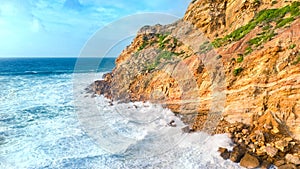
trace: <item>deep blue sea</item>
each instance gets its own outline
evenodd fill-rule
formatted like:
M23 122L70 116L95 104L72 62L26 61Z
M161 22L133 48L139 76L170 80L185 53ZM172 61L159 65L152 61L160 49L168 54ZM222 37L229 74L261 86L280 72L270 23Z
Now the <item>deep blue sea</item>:
M110 71L114 68L115 64L114 65L115 58L102 58L104 59L96 58L79 58L81 59L73 58L0 58L0 75L2 76L7 75L11 76L22 75L43 75L64 74L76 72L84 73L93 72L105 72ZM76 70L76 64L81 65L80 69Z
M91 84L94 80L101 79L103 73L111 71L114 66L114 58L106 58L102 60L94 58L79 59L75 58L0 58L0 169L36 169L53 168L58 169L97 168L101 169L120 168L185 168L189 169L204 168L240 168L235 164L221 159L217 152L219 146L231 148L231 140L224 135L209 136L204 133L198 133L190 134L182 133L181 128L185 126L171 111L150 103L112 103L101 96L93 97L91 93L86 93L85 88ZM171 120L175 120L177 127L171 127L166 124Z

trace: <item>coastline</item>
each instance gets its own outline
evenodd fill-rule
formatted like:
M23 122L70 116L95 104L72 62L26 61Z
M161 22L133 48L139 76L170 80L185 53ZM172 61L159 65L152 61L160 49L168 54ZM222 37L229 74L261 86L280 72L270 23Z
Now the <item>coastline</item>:
M147 101L154 103L160 103L165 107L180 115L185 116L191 131L207 130L210 134L217 133L227 133L236 145L232 152L220 147L221 156L225 159L230 159L235 162L240 162L241 166L252 168L258 167L267 168L272 164L280 168L288 167L295 168L300 166L299 131L297 127L300 122L298 116L299 106L298 102L299 98L298 93L300 89L298 83L299 71L298 65L300 36L298 31L300 22L299 15L292 10L299 11L300 2L283 2L275 5L268 1L250 3L250 5L242 2L243 7L234 2L229 7L226 0L220 3L193 1L187 11L184 19L169 25L146 26L141 29L132 43L117 57L115 69L110 73L104 75L103 79L94 83L93 89L96 94L102 95L114 101L126 102ZM231 12L233 7L239 7L238 13L243 15L242 19L237 21L222 17ZM243 24L229 30L225 29L229 24L219 23L221 19L229 21L233 24L242 20ZM293 21L285 23L289 26L281 26L279 21L291 15L295 17ZM212 11L197 6L208 4L216 7ZM222 15L207 15L219 7ZM242 9L251 12L250 17L241 14ZM269 36L262 41L257 42L262 36ZM263 21L268 18L272 24ZM223 30L222 34L217 33L218 29ZM217 22L204 22L210 19ZM213 128L207 129L207 124ZM259 10L253 13L252 9ZM218 131L211 132L214 128Z
M279 122L277 120L271 112L269 112L263 116L253 120L253 123L249 124L238 122L234 123L230 123L222 119L215 128L213 133L208 134L206 137L215 135L224 134L232 141L232 147L218 147L219 155L226 161L230 160L235 163L239 163L240 167L251 168L268 168L276 166L283 168L287 167L290 168L296 168L300 163L299 157L292 155L300 151L300 142L292 138L284 126ZM194 133L203 132L201 130L206 119L201 119L202 115L193 115L189 117L186 115L182 115L171 112L176 116L178 116L185 126L181 126L181 131L184 133ZM98 94L111 89L106 87L105 90L101 91L96 86L104 84L96 80L94 84L90 85L88 93ZM110 106L115 104L130 103L135 104L135 102L112 102L110 93L106 93L103 97L107 98ZM165 121L165 125L170 125L173 120L169 120L170 122ZM104 77L108 75L104 73ZM145 100L141 102L145 102Z

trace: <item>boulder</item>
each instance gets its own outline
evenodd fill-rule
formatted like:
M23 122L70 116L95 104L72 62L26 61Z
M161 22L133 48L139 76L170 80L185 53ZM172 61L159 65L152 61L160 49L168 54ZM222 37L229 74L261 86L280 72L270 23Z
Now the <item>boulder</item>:
M299 156L290 154L287 154L285 157L286 161L292 163L296 165L300 165L300 161Z
M274 157L277 153L278 151L279 150L271 146L266 146L265 149L265 151L267 154L268 155L271 157Z
M287 164L283 165L277 168L280 169L297 169L297 167L293 164Z
M284 152L286 147L288 146L289 142L286 140L280 140L275 142L275 147L283 152Z
M271 163L266 160L264 160L261 165L260 168L263 169L269 169L271 165Z
M229 159L230 158L230 154L231 154L228 150L227 148L219 147L218 153L219 152L220 152L220 156L225 160Z
M181 128L182 132L185 133L189 133L193 131L189 126L184 126L186 127Z
M234 162L238 162L236 163L240 162L241 158L243 157L246 152L246 149L243 147L239 146L235 146L233 149L233 150L230 155L230 160Z
M259 160L254 156L250 155L251 154L246 153L244 157L242 158L240 162L240 166L247 168L252 168L250 169L258 167L260 164Z
M278 160L274 162L274 165L278 167L284 165L285 164L285 160Z

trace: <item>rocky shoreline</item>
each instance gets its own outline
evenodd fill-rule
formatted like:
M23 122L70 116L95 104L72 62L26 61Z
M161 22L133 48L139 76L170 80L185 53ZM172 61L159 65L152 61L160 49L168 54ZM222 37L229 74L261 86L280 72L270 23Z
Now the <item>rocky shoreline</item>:
M300 168L300 157L299 153L300 147L299 141L293 139L282 127L279 123L260 123L263 121L259 121L259 123L248 125L241 123L230 124L229 126L225 127L225 131L233 141L235 145L232 151L226 149L221 147L219 149L220 154L225 160L229 159L234 162L239 163L242 167L249 168L255 168L259 167L263 169L269 168L272 164L281 169L295 169ZM260 120L264 118L263 116Z
M229 159L247 168L267 168L272 164L281 169L289 169L300 168L300 117L300 71L299 67L300 63L300 2L295 0L287 1L261 0L194 0L190 5L183 19L168 25L145 26L138 32L137 36L133 41L120 55L116 61L116 66L112 72L104 75L102 80L96 81L91 87L96 94L103 95L111 100L123 102L148 101L155 103L161 103L175 113L184 116L182 120L190 126L189 131L199 131L205 129L205 124L212 115L213 117L210 122L219 124L213 133L228 133L235 145L232 151L220 147L221 156L225 159Z
M225 160L230 160L236 163L240 163L240 166L247 168L255 168L259 167L262 169L268 169L271 165L275 165L279 169L300 169L300 141L293 139L286 125L282 122L271 112L267 112L262 116L257 116L252 118L252 122L249 124L238 122L234 123L230 123L223 119L220 121L213 134L227 133L229 138L231 138L234 144L234 148L231 151L223 147L219 147L220 156ZM104 95L107 99L112 99L110 88L105 81L96 81L90 86L89 91L93 91L95 94ZM186 124L192 126L181 129L185 132L188 133L201 130L206 119L204 118L200 121L199 116L194 119L185 120L188 117L183 117L183 120ZM111 78L111 74L109 73L104 75L104 79L108 80ZM198 123L189 123L192 121L196 121Z

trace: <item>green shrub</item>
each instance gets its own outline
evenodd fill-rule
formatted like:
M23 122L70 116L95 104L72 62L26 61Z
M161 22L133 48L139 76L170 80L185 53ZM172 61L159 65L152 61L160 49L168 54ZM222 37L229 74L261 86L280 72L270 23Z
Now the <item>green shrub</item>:
M296 61L293 62L292 65L296 65L296 64L300 63L300 56L298 56L296 60Z
M282 8L276 9L266 9L261 11L247 24L237 29L228 35L227 35L223 38L219 38L213 41L212 45L217 48L227 44L229 42L233 41L237 41L241 39L255 28L258 24L265 23L269 23L274 21L278 23L277 24L276 28L282 27L288 23L293 21L295 16L299 16L300 14L299 5L300 7L300 2L294 2L290 5L288 5ZM292 17L285 19L283 19L287 13L291 13ZM268 26L262 29L267 30L271 28L272 27Z
M300 11L299 6L300 6L300 2L298 1L299 2L294 2L291 4L290 13L291 11L291 16L299 16L300 15Z
M151 63L153 64L149 64L146 68L147 71L151 71L155 69L157 66L157 64L155 63Z
M262 36L257 36L259 37L256 37L252 39L247 42L249 45L256 45L260 44L262 40Z
M168 51L162 51L155 59L153 63L149 64L146 66L146 70L151 71L155 69L156 69L157 66L161 63L161 59L169 60L173 58L171 57L176 54L175 53Z
M144 40L142 44L138 49L138 51L140 51L146 47L148 43L145 41Z
M177 38L173 38L173 42L176 46L178 42L178 39Z
M165 40L164 42L165 38L169 35L167 34L166 34L162 35L164 34L159 34L158 37L159 39L158 44L159 42L159 46L162 50L165 46L165 42L166 44Z
M241 63L244 59L243 55L239 55L239 56L236 61L238 62L236 63Z
M273 27L271 26L269 24L265 26L261 29L264 31L265 31L269 30Z
M249 45L254 45L258 46L267 41L271 40L275 35L274 31L269 31L271 32L265 32L261 35L252 39L247 42Z
M294 49L296 46L296 44L291 44L289 47L289 49Z
M253 52L253 48L252 50L251 46L250 46L246 48L245 55L247 55Z
M168 51L163 51L157 56L156 60L160 61L158 60L163 59L170 60L171 59L173 55L176 55L172 52Z
M276 24L276 28L279 28L284 26L289 23L294 21L296 19L294 17L291 17L287 18L278 20Z
M216 48L218 48L222 46L224 42L225 41L221 38L219 38L215 39L212 43L212 46Z
M258 24L259 23L265 22L268 23L272 21L276 21L277 19L282 18L290 11L290 6L285 6L285 7L278 9L267 9L260 11L256 17L255 16L255 20Z
M211 45L209 41L208 41L204 42L204 43L200 45L199 50L200 54L206 53L211 50L212 50L213 47L212 44Z
M233 73L235 77L236 76L239 75L244 69L241 67L234 69Z
M246 25L242 27L241 27L234 31L230 34L226 36L225 36L224 40L226 41L230 40L228 41L237 41L241 39L246 35L252 30L256 27L257 23L253 22L251 22Z

